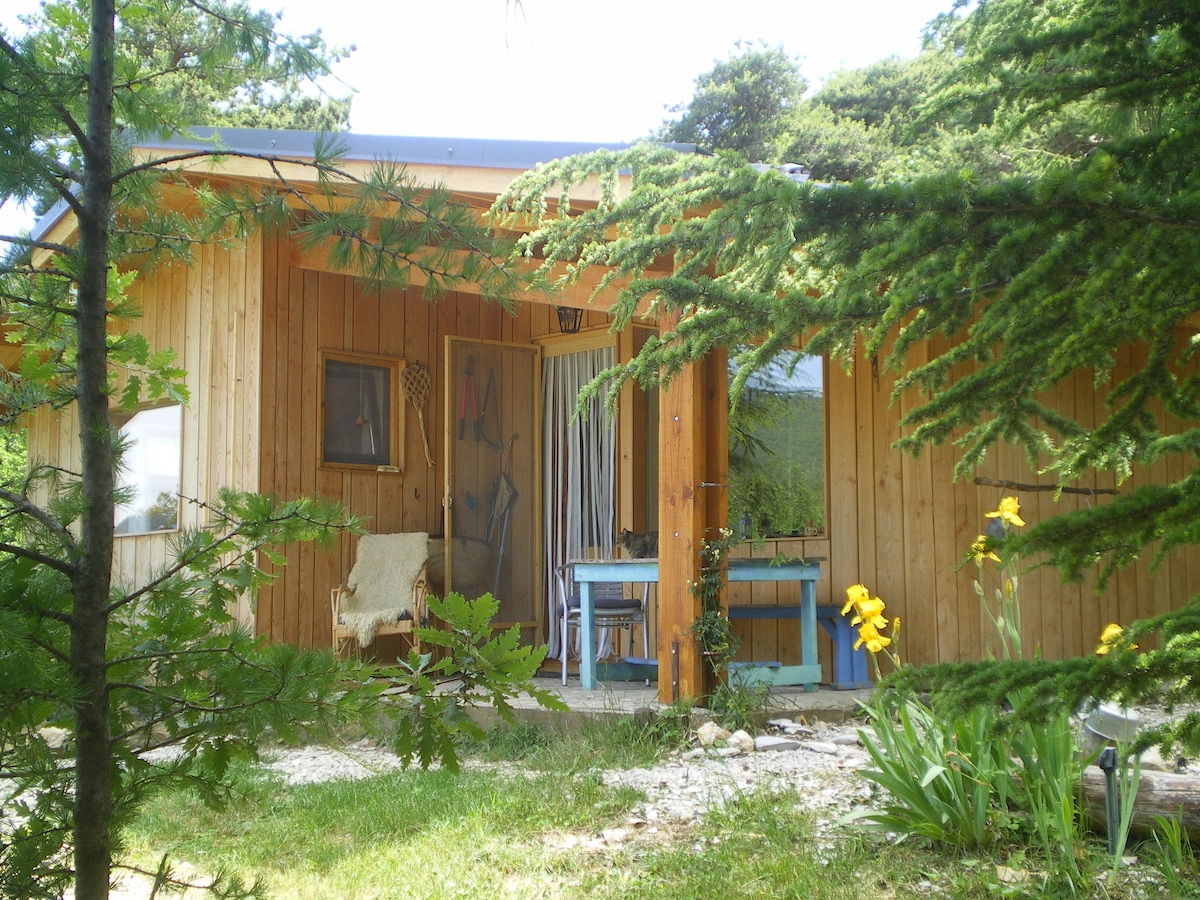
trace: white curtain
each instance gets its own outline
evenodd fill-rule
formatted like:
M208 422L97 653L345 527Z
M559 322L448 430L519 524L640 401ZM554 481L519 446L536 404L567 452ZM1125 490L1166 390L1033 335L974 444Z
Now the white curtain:
M587 556L612 557L615 525L615 433L600 400L593 401L585 418L575 416L580 389L606 368L612 367L614 356L612 347L571 353L544 358L542 378L545 458L543 494L548 584L547 635L550 657L560 657L566 650L559 634L565 586L558 569L570 559ZM601 656L608 655L608 629L602 629L596 649Z

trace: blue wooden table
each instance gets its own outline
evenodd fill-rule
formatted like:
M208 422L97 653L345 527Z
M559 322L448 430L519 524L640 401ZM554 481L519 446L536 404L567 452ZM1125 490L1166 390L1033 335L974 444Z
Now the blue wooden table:
M819 567L812 563L790 563L774 565L767 559L736 558L727 560L729 582L774 582L795 581L799 582L800 665L782 667L774 673L774 683L803 685L807 690L815 690L821 678L821 670L817 653L817 613L815 584L819 576ZM574 580L580 584L580 613L581 641L580 683L582 688L592 691L596 686L595 604L592 586L597 583L657 583L659 579L658 559L628 559L608 560L586 559L572 561Z

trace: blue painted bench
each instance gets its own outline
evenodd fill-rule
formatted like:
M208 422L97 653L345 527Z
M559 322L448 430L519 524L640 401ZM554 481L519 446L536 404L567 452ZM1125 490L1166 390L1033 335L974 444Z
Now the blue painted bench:
M857 632L850 624L849 619L841 615L840 606L818 604L816 608L817 620L833 640L833 688L843 690L873 687L868 672L868 666L865 649L860 647L856 652L853 647L857 639ZM733 605L728 609L729 619L799 619L801 615L800 607L788 605Z

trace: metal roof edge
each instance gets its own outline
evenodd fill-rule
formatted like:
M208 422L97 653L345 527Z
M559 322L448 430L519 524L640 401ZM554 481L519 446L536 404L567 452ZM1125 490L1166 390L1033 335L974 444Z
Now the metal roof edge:
M343 132L323 132L236 128L198 127L183 133L137 138L134 146L159 149L198 149L216 147L252 153L277 154L298 158L312 158L315 141L324 138L344 148L339 157L351 160L385 159L402 163L471 167L525 169L550 160L603 149L622 150L635 146L635 142L547 141L502 139L372 135ZM663 144L685 152L695 152L695 144Z

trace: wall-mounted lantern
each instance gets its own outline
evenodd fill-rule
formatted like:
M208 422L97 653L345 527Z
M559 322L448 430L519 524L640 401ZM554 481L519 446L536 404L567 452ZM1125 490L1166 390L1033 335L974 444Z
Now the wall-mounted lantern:
M571 307L557 306L556 310L560 331L565 334L576 334L580 329L582 320L583 310L578 308Z

